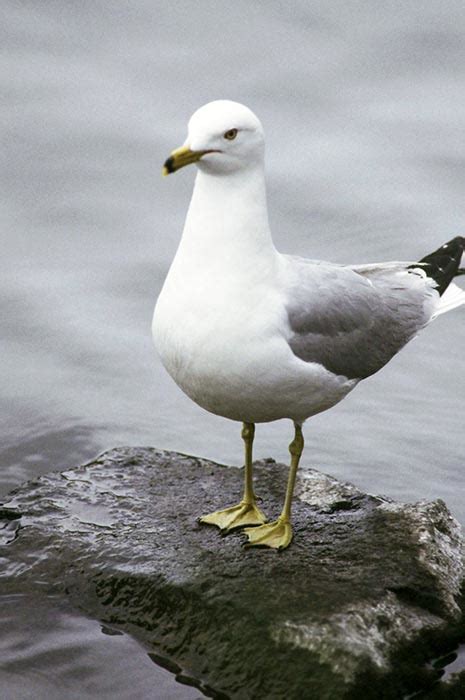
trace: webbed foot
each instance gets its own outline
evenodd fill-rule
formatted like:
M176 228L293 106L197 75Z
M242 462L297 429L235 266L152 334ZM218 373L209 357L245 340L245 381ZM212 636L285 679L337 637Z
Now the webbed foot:
M285 549L291 543L293 535L290 520L279 517L276 521L253 528L246 528L243 532L247 535L248 539L245 547L260 546L274 548L280 550Z
M259 526L266 523L266 517L256 505L254 502L249 503L242 500L240 503L234 506L205 515L199 518L200 523L215 525L225 532L244 526Z

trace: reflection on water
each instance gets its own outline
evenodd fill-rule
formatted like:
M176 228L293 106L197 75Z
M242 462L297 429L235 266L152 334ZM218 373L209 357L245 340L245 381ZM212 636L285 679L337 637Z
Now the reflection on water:
M388 3L317 3L299 0L291 4L259 2L214 3L166 3L143 0L135 4L5 1L3 11L0 71L2 148L0 223L2 254L0 261L2 471L0 494L31 476L80 462L104 448L124 444L151 444L237 464L242 460L238 426L204 413L181 394L162 369L153 352L150 331L152 308L179 238L194 174L192 169L162 181L159 170L168 152L183 141L189 113L208 100L226 96L249 104L263 120L267 134L270 217L278 248L286 252L343 262L418 258L464 230L465 104L463 85L465 74L465 14L462 1L402 2L394 12ZM465 502L462 496L464 445L463 414L465 315L461 309L437 321L383 371L363 384L342 405L308 422L305 463L353 481L362 488L404 499L442 497L465 523ZM283 422L257 429L256 455L286 459L291 427Z
M127 700L131 698L164 698L172 700L200 700L200 691L182 686L176 682L171 673L155 666L140 644L118 631L77 615L62 601L46 598L18 596L3 597L0 621L1 692L2 700L93 700L97 697L103 700ZM23 625L18 625L18 617L23 621Z

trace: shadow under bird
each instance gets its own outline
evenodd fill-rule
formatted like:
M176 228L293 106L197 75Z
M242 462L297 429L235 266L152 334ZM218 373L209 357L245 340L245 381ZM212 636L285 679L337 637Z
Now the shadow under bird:
M264 172L264 134L260 121L246 106L222 99L202 106L189 120L187 141L165 161L164 175L195 162L198 170L182 238L154 310L153 329L155 344L165 368L183 391L194 401L208 411L243 423L242 435L245 445L245 492L239 504L200 517L200 521L227 531L242 527L250 545L284 549L292 542L291 505L297 469L304 445L302 426L306 419L339 403L360 381L381 369L399 350L436 316L465 304L465 293L451 280L462 273L465 238L458 236L418 262L393 262L347 266L280 254L273 244L268 221ZM291 460L286 496L280 517L270 524L257 504L253 486L252 453L255 424L285 418L293 420L296 434L289 447Z

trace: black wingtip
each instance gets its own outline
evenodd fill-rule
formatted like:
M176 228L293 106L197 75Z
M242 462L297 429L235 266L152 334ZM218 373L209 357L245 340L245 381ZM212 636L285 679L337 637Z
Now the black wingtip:
M425 270L426 274L436 282L438 292L441 296L450 284L453 278L458 275L465 274L465 270L459 267L465 248L465 237L458 236L443 245L437 250L421 259L418 264ZM413 264L411 268L416 267Z

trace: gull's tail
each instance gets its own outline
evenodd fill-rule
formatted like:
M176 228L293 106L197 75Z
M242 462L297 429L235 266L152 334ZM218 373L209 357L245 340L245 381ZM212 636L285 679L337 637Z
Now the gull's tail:
M441 297L435 315L444 313L464 304L465 304L465 293L459 286L452 282L455 277L465 274L465 237L459 236L446 243L437 250L421 259L414 267L421 266L427 276L435 282L437 290Z

